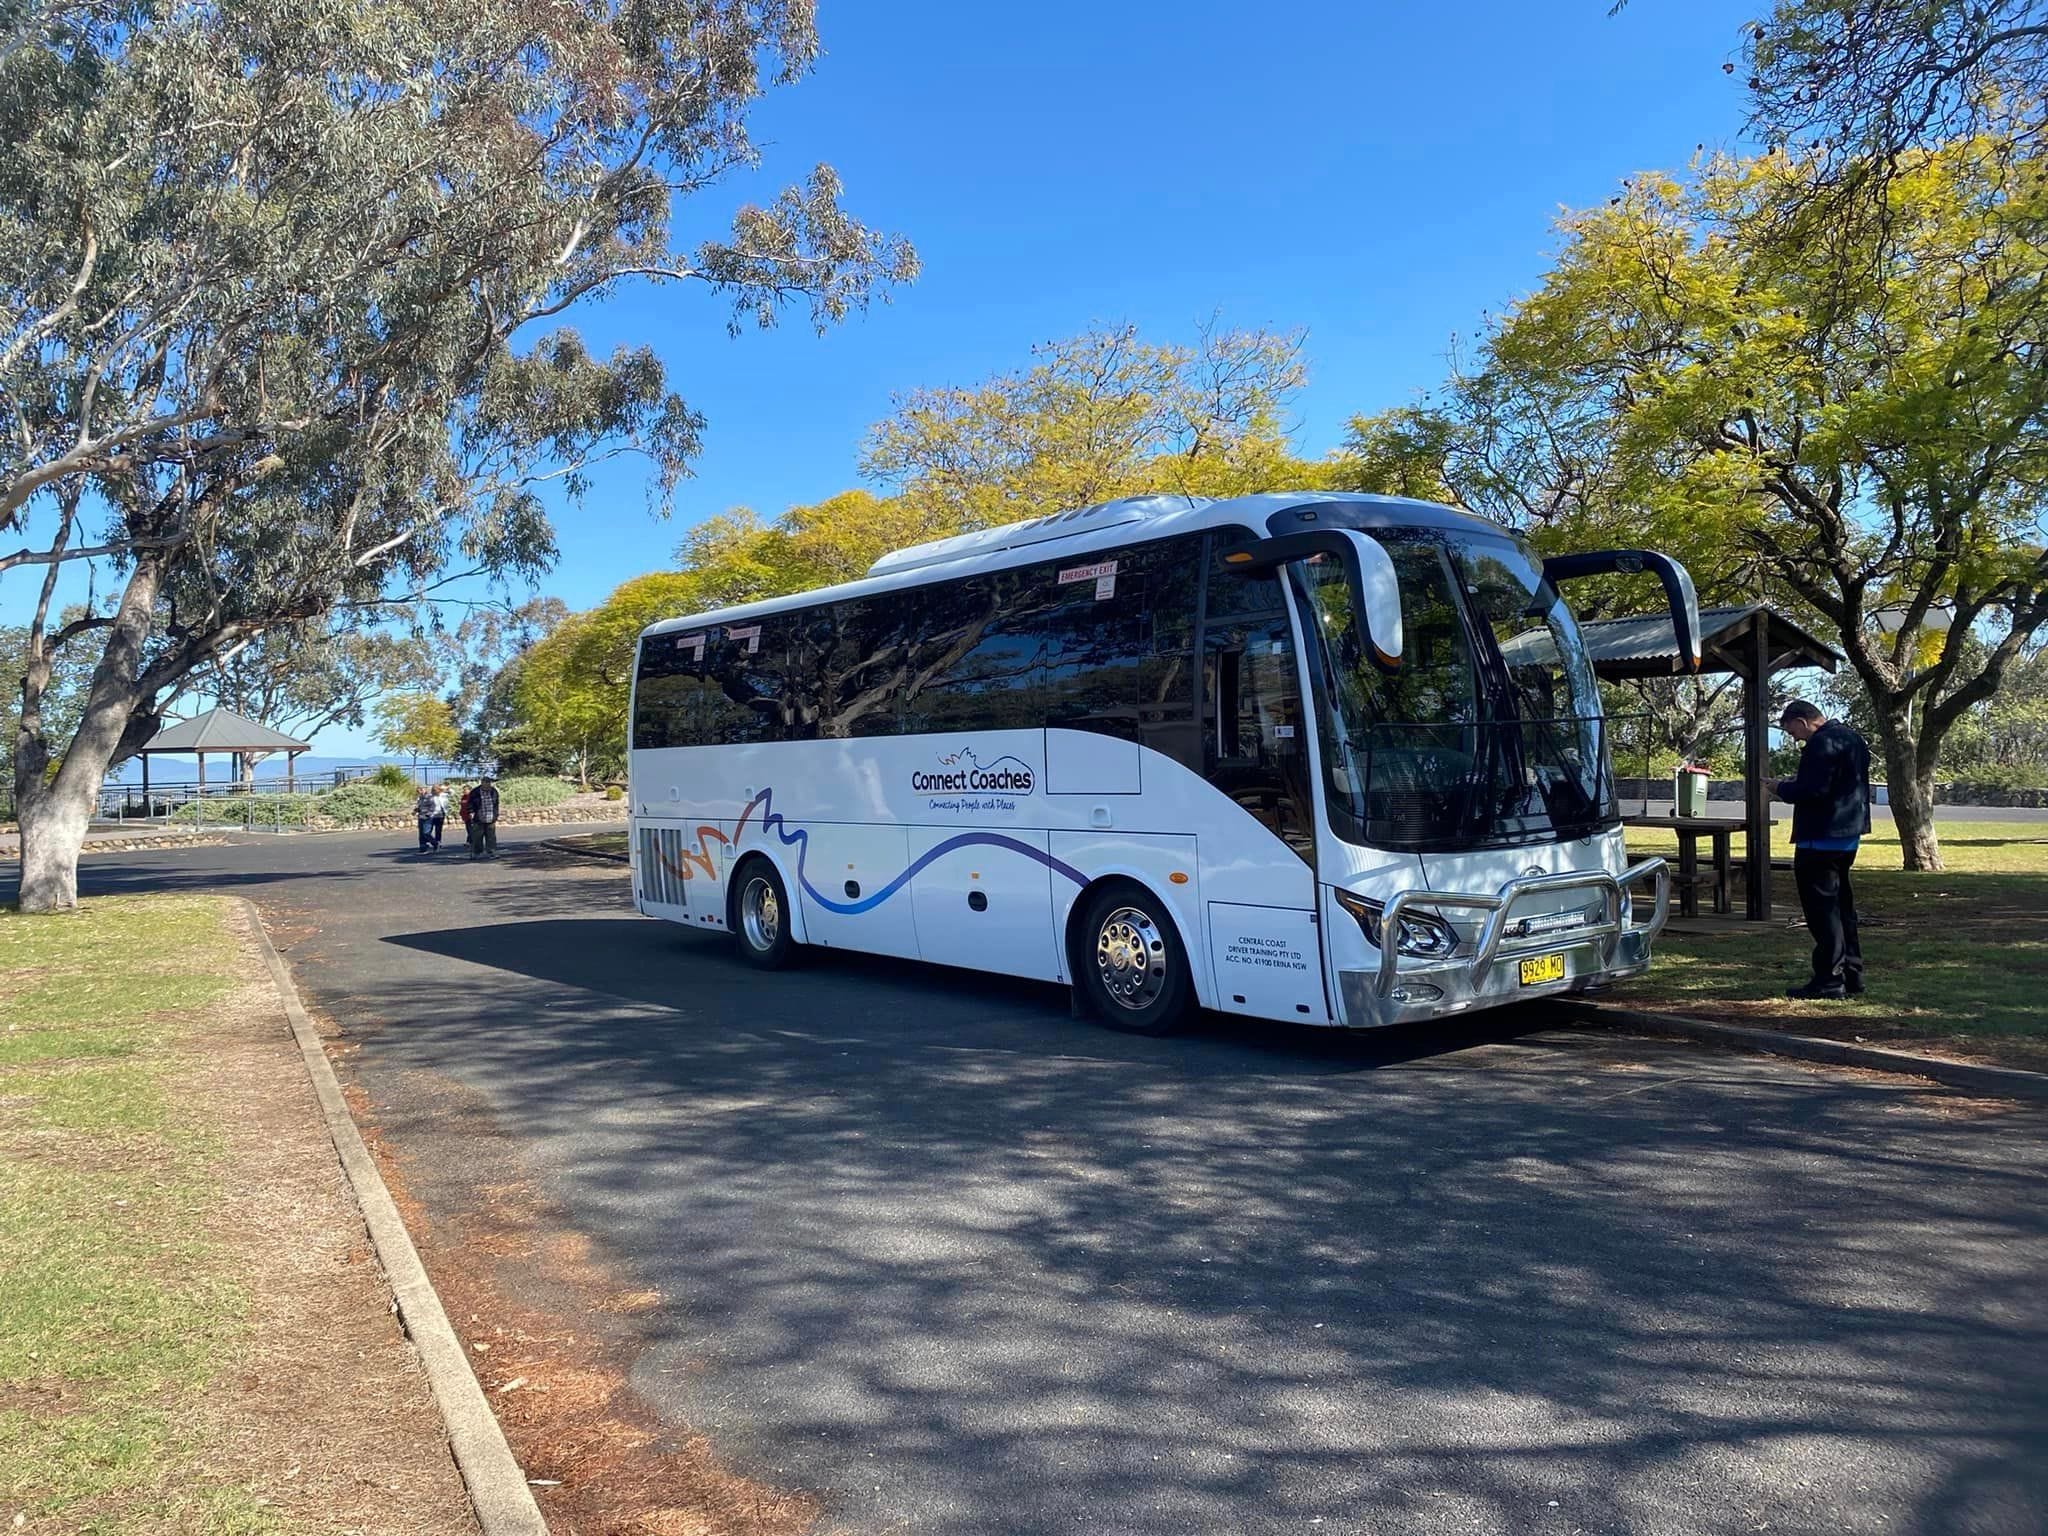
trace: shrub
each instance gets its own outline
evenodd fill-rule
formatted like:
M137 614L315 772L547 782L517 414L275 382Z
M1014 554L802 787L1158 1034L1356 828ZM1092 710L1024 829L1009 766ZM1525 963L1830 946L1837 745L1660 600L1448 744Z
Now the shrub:
M1958 773L1947 787L1952 793L1965 794L1973 792L2007 792L2048 788L2048 764L2020 762L2016 763L1983 763Z
M379 766L364 782L389 790L411 792L415 791L415 781L409 772L399 765L387 763Z
M499 772L508 777L549 776L559 772L563 765L561 753L542 749L531 743L526 728L512 726L491 736L488 745L488 756L495 760Z
M604 798L609 802L618 802L624 798L625 792L621 786L615 784L607 786L604 792Z
M407 779L403 786L394 789L374 781L362 781L342 786L317 798L318 810L335 820L346 822L410 811L416 801Z
M503 779L498 784L501 807L506 810L555 806L566 800L572 792L570 786L555 778L533 776Z

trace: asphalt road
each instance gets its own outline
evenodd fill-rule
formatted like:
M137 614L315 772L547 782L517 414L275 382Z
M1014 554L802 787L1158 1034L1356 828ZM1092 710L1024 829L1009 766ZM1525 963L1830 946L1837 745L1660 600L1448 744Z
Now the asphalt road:
M1350 1038L1223 1021L1174 1042L1133 1041L1069 1019L1061 992L968 974L836 956L768 977L742 968L716 940L634 917L620 869L562 863L512 832L500 863L422 863L387 836L347 835L86 861L87 889L235 889L264 903L307 995L341 1024L377 1122L429 1209L454 1207L501 1170L504 1143L475 1147L432 1084L454 1082L485 1106L551 1200L633 1281L662 1293L632 1378L670 1423L698 1428L736 1465L824 1496L832 1528L863 1532L1966 1532L2037 1536L2048 1524L2048 1120L1907 1080L1813 1070L1496 1015L1450 1031Z

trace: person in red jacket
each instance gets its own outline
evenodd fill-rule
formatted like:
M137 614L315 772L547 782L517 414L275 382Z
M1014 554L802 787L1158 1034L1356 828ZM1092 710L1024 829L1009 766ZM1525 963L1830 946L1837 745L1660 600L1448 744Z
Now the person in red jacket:
M465 839L473 858L478 852L478 833L475 819L475 799L478 786L473 785L462 794L458 804L458 813L464 828Z

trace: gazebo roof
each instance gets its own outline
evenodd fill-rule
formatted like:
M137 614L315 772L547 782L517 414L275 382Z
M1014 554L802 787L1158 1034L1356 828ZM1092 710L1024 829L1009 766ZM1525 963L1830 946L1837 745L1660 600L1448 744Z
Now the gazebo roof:
M1702 673L1731 672L1748 675L1747 650L1735 642L1752 639L1758 624L1764 625L1771 672L1798 667L1814 667L1833 673L1843 658L1834 648L1765 603L1751 604L1700 609ZM1607 680L1683 674L1673 622L1668 611L1584 622L1578 626L1596 674Z
M297 740L229 710L218 707L164 728L139 750L144 753L252 752L309 751L311 743Z

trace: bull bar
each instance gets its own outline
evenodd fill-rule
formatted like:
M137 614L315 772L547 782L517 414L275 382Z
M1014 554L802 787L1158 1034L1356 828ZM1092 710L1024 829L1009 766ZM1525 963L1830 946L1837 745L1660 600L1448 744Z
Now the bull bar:
M1453 970L1468 972L1473 989L1481 987L1496 960L1555 951L1560 946L1599 942L1602 971L1613 970L1624 933L1646 945L1663 929L1669 914L1670 876L1666 860L1654 856L1630 867L1617 876L1603 870L1517 877L1488 894L1413 889L1399 893L1388 904L1381 919L1382 946L1376 986L1380 996L1389 997L1400 981ZM1487 913L1469 959L1450 963L1402 968L1399 941L1402 917L1410 908L1450 908L1476 909ZM1605 896L1605 914L1601 922L1574 927L1566 931L1547 930L1522 941L1504 941L1508 915L1516 902L1531 894L1554 894L1580 889L1599 891ZM1638 924L1623 920L1624 891L1648 878L1655 881L1654 908L1648 923Z

